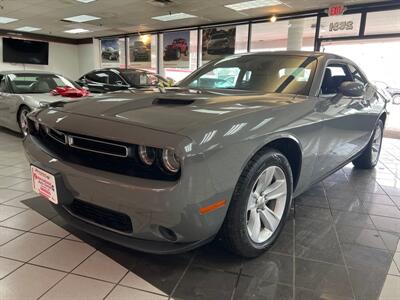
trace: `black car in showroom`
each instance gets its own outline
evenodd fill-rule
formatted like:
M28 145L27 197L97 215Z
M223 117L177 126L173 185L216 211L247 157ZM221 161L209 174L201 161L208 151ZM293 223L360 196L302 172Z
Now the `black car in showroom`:
M77 83L83 87L87 88L91 93L103 93L115 91L124 90L131 88L138 89L146 89L161 86L170 86L170 80L159 75L145 70L139 69L106 68L102 69L94 70L80 77Z

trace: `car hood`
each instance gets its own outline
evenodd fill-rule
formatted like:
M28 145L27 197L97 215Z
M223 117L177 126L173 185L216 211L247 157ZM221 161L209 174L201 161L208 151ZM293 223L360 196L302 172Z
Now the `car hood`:
M26 100L30 100L40 102L48 103L52 103L60 101L69 100L73 100L71 99L73 98L63 97L59 95L54 96L49 93L34 93L32 94L22 94L23 98Z
M122 93L98 96L86 99L85 101L65 102L59 104L54 109L62 112L97 118L102 118L158 130L174 133L184 134L184 130L201 126L263 109L269 109L292 103L294 95L266 94L232 91L217 92L182 89L170 89L163 93L147 92L135 94Z

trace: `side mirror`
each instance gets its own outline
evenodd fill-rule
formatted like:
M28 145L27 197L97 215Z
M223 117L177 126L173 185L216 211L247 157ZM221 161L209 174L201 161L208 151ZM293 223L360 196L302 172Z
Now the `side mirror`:
M339 87L339 92L343 94L344 96L353 97L360 97L364 95L365 91L364 85L360 83L356 82L348 81L343 81Z

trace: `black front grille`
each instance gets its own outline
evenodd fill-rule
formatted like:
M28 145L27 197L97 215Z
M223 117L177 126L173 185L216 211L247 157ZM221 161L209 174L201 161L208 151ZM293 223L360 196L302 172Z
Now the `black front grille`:
M179 178L180 173L174 174L165 172L157 163L150 166L144 165L140 160L137 153L138 146L133 144L122 143L99 139L51 129L40 125L38 132L34 127L33 121L30 120L29 129L31 135L37 139L41 146L49 151L51 155L58 159L92 168L119 174L156 180L175 181ZM63 142L65 137L66 143Z
M128 147L123 145L93 139L70 135L69 138L69 145L72 147L101 154L114 156L121 157L128 157Z
M76 199L74 199L72 203L68 208L70 212L79 217L83 219L105 227L122 232L127 233L132 233L132 223L130 218L125 214L101 207Z

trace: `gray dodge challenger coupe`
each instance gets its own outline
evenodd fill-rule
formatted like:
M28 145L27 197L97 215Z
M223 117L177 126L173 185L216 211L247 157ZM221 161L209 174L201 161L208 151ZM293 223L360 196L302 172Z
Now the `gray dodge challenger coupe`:
M59 101L64 99L61 95L51 93L54 89L67 87L77 90L83 89L72 81L60 75L52 73L36 71L5 71L0 73L0 125L8 128L12 130L26 134L27 128L27 124L26 115L31 111L46 106L50 103Z
M246 257L255 257L267 249L275 242L283 228L292 200L311 186L350 162L357 168L372 169L378 162L386 114L385 102L363 73L353 62L337 55L307 52L276 52L233 55L208 63L179 83L177 87L155 92L112 94L75 102L62 103L28 114L29 135L23 141L31 165L34 190L49 199L64 218L82 230L107 240L138 250L155 253L175 253L192 249L209 241L218 235L231 251Z

